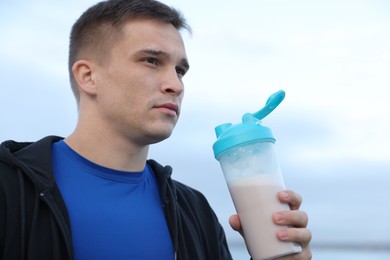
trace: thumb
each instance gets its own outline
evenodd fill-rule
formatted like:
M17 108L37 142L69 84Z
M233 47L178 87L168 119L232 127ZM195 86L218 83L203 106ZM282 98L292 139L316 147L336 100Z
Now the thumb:
M233 230L237 231L238 232L243 236L243 232L240 220L238 215L237 214L233 214L235 215L230 216L229 221L229 223Z

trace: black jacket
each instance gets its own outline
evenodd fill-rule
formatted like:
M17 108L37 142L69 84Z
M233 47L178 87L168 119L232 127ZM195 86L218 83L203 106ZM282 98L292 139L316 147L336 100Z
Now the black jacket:
M19 143L12 141L5 141L0 148L0 259L8 260L21 259L53 260L62 259L73 259L73 250L70 225L67 209L54 179L51 161L51 144L62 139L61 137L50 136L34 143ZM152 160L148 161L156 175L158 181L165 214L177 259L192 259L196 260L211 259L231 259L224 232L206 198L199 192L170 178L172 169L168 166L164 167Z

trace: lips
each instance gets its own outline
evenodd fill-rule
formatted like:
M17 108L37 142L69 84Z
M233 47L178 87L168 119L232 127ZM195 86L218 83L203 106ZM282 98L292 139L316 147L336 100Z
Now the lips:
M167 109L168 110L172 111L176 114L180 113L179 112L179 106L174 103L166 103L159 105L155 106L155 108Z

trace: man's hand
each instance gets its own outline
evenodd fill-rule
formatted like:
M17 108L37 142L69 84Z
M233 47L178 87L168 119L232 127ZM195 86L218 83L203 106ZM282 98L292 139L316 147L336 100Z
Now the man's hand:
M291 210L289 211L275 212L273 215L273 220L277 225L288 226L288 228L282 227L278 231L276 235L280 240L284 241L288 241L297 242L301 244L302 248L302 252L298 254L294 254L278 258L279 260L310 259L312 258L312 256L309 244L312 236L310 231L307 228L308 221L308 217L306 213L302 211L298 211L302 202L302 199L300 195L290 190L279 192L278 197L281 202L289 204ZM229 222L232 228L240 233L244 237L240 221L238 215L232 215L229 220Z

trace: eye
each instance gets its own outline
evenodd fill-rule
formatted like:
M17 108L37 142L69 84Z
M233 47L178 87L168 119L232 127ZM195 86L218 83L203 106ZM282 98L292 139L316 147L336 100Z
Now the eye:
M148 63L153 65L157 65L158 61L156 58L150 57L148 57L143 60Z
M178 74L179 78L181 78L186 74L187 70L181 67L176 67L176 73Z

